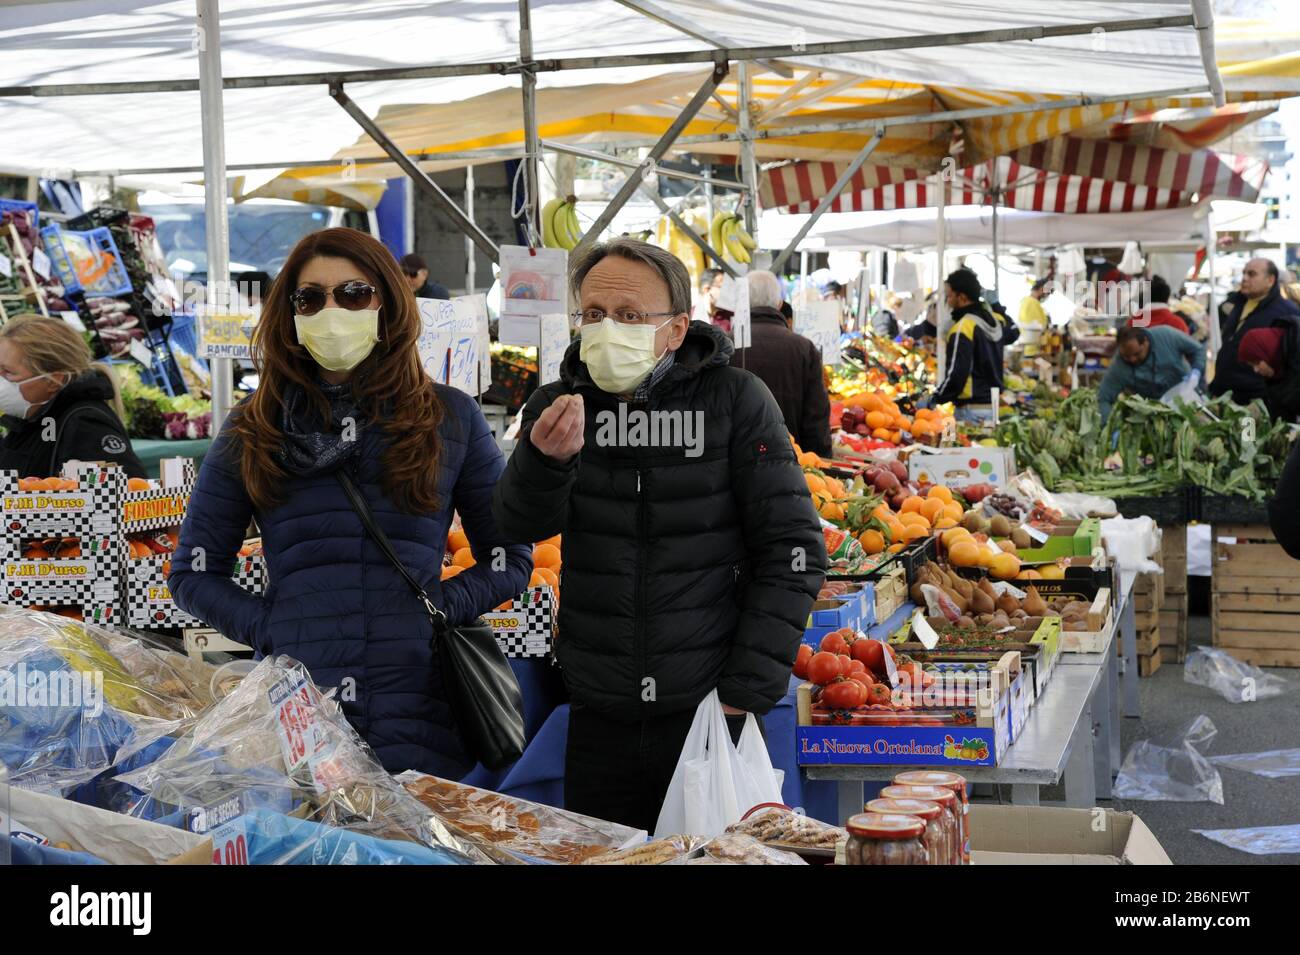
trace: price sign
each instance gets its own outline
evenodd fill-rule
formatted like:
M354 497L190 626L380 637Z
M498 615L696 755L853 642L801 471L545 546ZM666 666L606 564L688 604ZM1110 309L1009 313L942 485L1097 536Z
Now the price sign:
M1047 542L1050 536L1040 529L1030 524L1025 524L1020 526L1032 540L1040 544Z
M939 643L940 636L928 623L918 609L914 616L912 622L912 632L927 650L933 650ZM892 659L886 652L889 669L893 671ZM896 674L891 672L891 682L896 682Z
M76 330L82 332L86 331L84 324L81 320L79 314L75 311L62 311L58 314L65 322Z
M275 713L277 733L288 772L291 776L322 748L325 741L315 724L313 712L314 703L304 677L300 675L290 675L280 680L268 690L268 698Z
M233 314L226 311L212 312L200 309L198 313L199 333L199 358L225 358L251 360L252 354L251 337L255 319L251 313Z
M566 275L567 271L567 252L561 249L535 248L502 245L499 249L500 282L502 291L501 316L537 316L567 311Z
M568 317L562 314L540 316L539 384L544 385L560 379L560 370L563 358L570 344L569 322Z
M840 305L834 301L814 301L806 303L795 315L793 331L812 341L820 350L824 364L837 364L839 359L840 327Z
M748 348L751 344L751 322L748 281L743 274L734 279L728 275L724 275L723 284L718 294L717 307L732 312L731 324L733 341L736 348Z
M134 339L129 342L128 349L130 355L146 368L151 368L153 364L154 358L153 352L143 342Z
M449 370L448 355L453 346L454 329L456 322L455 306L450 300L428 299L416 299L421 319L421 333L416 345L427 374L436 382L444 383L448 381Z
M12 263L9 257L1 253L0 254L0 274L7 278L12 276Z
M210 835L213 846L213 865L249 865L248 846L248 835L244 817L240 817L211 830Z
M488 389L491 380L490 330L486 296L482 295L457 296L452 301L457 323L473 341L473 349L477 364L466 369L465 381L467 393L477 395ZM453 384L457 381L453 371Z
M51 261L48 256L41 248L38 247L33 249L32 258L32 265L33 271L43 279L47 279L50 277L51 265Z

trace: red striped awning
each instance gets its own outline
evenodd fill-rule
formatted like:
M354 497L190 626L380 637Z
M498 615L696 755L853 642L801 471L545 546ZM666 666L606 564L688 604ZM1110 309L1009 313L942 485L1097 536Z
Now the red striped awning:
M1193 196L1215 196L1252 201L1257 198L1267 172L1267 164L1249 157L1217 153L1210 150L1185 153L1126 144L1066 137L1050 143L1037 144L990 162L957 171L950 192L949 205L980 205L990 203L994 169L1003 193L1000 205L1021 210L1066 213L1124 212L1172 208L1190 204ZM864 166L832 204L829 211L878 211L926 207L936 203L938 196L931 171L883 166ZM811 213L847 166L839 163L798 162L764 171L761 186L762 205L796 213Z

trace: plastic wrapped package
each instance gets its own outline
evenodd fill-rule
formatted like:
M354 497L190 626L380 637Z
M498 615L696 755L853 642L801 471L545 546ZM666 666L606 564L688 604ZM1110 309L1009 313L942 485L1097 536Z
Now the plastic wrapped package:
M1300 775L1300 748L1287 749L1240 754L1233 754L1211 757L1211 762L1271 779L1277 779Z
M129 651L130 638L51 614L0 607L0 761L8 767L11 784L62 796L184 725L196 712L186 697L181 682L172 687L156 677L171 668L148 652L135 658L138 669L153 671L145 683L135 677L123 662L106 648L108 643Z
M1060 512L1063 518L1080 520L1091 517L1110 517L1119 514L1114 499L1073 492L1049 492L1033 469L1028 469L1011 478L1001 491L1027 503L1026 512L1036 503L1040 502L1047 507Z
M795 852L815 851L833 855L839 843L847 839L847 830L820 821L782 806L770 806L761 808L727 829L727 833L741 833L752 837L765 844Z
M255 809L213 829L214 863L261 865L461 865L469 862L461 853L402 839L383 838L324 825L266 809Z
M474 844L495 861L502 863L575 864L609 851L639 846L646 842L647 832L640 830L408 770L396 777L417 800L435 814L452 834Z
M702 849L703 857L710 859L716 863L740 865L807 865L805 861L794 853L773 848L764 844L751 836L740 833L725 833L715 837L705 844Z
M1203 715L1194 719L1179 735L1180 742L1175 746L1162 746L1147 740L1136 742L1126 756L1113 788L1114 798L1135 800L1193 802L1208 801L1222 805L1224 801L1222 777L1203 753L1217 732L1211 720Z
M682 864L690 854L700 847L705 840L699 837L675 835L624 849L605 852L583 860L578 864L585 865L661 865Z
M9 797L8 770L4 763L0 761L0 865L9 865L11 861L9 826Z
M1192 829L1192 831L1227 846L1253 855L1300 854L1300 825L1284 825L1280 826L1209 830Z
M1253 702L1278 696L1292 688L1292 683L1236 658L1224 650L1201 646L1192 651L1186 659L1184 667L1184 682L1210 688L1231 703Z
M322 825L318 830L296 830L302 838L321 839L341 829L384 840L416 843L444 852L464 863L490 861L485 855L453 835L383 769L371 750L350 725L333 699L319 692L304 667L287 656L263 659L226 695L194 721L165 755L151 763L117 778L149 798L153 812L168 806L172 814L156 819L207 833L239 816L270 810ZM294 852L315 860L317 855L310 845L300 845ZM330 858L331 851L322 850L319 857Z

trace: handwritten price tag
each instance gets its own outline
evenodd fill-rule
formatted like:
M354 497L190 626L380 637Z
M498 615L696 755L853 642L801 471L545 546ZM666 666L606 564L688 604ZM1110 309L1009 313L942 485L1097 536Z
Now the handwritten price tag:
M51 270L51 261L45 252L39 248L34 248L32 256L32 265L33 271L43 279L49 279Z
M288 772L291 776L324 746L323 736L316 727L313 714L314 703L304 677L299 674L283 678L268 690L268 698L275 713L277 732Z

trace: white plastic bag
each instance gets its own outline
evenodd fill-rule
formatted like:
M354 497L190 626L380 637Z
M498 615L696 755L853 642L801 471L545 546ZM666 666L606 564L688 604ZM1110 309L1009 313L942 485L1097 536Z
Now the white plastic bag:
M675 834L717 836L754 806L766 802L781 802L780 787L760 738L757 746L750 740L743 757L732 741L720 700L715 689L700 703L663 803L655 832L656 839ZM747 733L759 734L753 714L747 715L742 744Z
M1238 660L1224 650L1203 646L1195 649L1188 657L1184 665L1184 682L1211 688L1230 703L1252 702L1278 696L1293 686L1289 681L1267 673L1251 664Z

